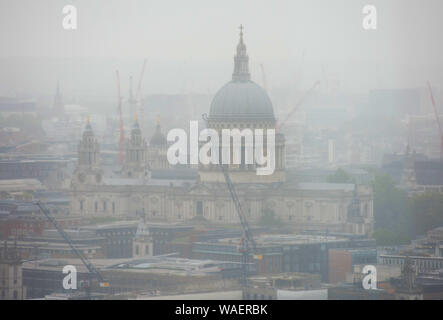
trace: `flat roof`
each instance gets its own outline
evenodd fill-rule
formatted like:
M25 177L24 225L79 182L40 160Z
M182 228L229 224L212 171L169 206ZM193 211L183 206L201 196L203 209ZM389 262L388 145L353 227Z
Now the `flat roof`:
M179 179L144 179L122 178L104 178L103 181L105 185L114 186L140 186L144 185L149 186L188 186L194 184L193 180Z
M105 229L109 229L123 227L133 227L133 226L137 227L139 223L140 222L135 220L133 221L119 221L101 224L82 226L81 225L80 229L85 230L92 230Z
M354 184L334 183L308 183L302 182L304 183L298 183L297 185L297 189L304 190L326 190L349 191L353 191L355 187L355 185Z
M349 239L343 237L329 236L317 235L295 234L289 235L260 235L254 238L256 244L262 246L283 245L312 244L318 243L335 242L345 241ZM235 245L240 244L242 238L236 237L234 238L228 238L220 239L215 242L197 242L203 244L233 244Z
M6 179L4 180L0 180L0 191L16 191L37 190L44 190L46 189L39 180L35 179Z
M160 274L193 275L205 275L220 272L222 266L230 265L234 266L236 265L240 266L241 263L228 261L206 260L191 259L171 257L170 255L162 255L158 256L149 256L138 258L112 259L88 259L94 266L101 271L112 270L117 270L123 272L136 272ZM33 269L53 271L59 271L64 265L72 265L76 266L79 272L87 272L86 268L83 264L80 259L51 258L24 262L23 268L28 269Z

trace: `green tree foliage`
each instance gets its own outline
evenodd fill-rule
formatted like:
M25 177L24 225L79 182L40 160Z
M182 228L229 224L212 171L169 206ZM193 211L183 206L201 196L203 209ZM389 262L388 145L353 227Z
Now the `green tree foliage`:
M373 182L374 200L374 209L375 229L374 236L378 245L390 245L406 243L410 240L412 233L412 224L410 202L406 192L396 187L394 181L389 175L381 174L376 174Z
M332 183L354 183L354 181L352 177L344 170L340 168L338 169L337 169L335 173L327 177L327 182Z
M406 242L410 239L403 235L386 228L379 228L374 231L373 236L375 238L378 245L391 246Z
M373 235L376 240L378 245L394 245L407 243L413 238L419 235L423 235L428 231L437 227L443 226L443 193L427 193L416 195L411 198L408 197L406 192L396 187L394 181L390 176L382 174L376 174L373 182L374 200L374 208L375 230Z
M412 203L413 221L415 229L416 234L421 235L434 228L438 227L443 226L443 193L425 193L423 194L414 196L412 199Z

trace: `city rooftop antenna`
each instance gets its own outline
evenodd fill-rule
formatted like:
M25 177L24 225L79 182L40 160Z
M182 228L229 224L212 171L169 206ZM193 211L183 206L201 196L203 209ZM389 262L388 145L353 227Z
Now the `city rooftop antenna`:
M431 100L433 107L435 115L435 119L438 127L440 142L440 160L443 161L443 130L440 121L439 117L438 112L433 94L431 86L429 80L427 83L430 95Z
M120 71L116 70L118 98L118 109L120 120L120 130L119 151L119 158L121 166L123 163L123 155L124 135L124 126L123 122L122 103L122 99L120 89L120 77L119 72Z
M144 73L147 60L146 57L143 62L143 63L139 80L138 85L137 92L135 98L135 102L137 103L139 102L140 104L140 108L139 112L141 120L142 124L143 123L144 117L143 102L143 98L141 94L141 90L142 82L144 77Z

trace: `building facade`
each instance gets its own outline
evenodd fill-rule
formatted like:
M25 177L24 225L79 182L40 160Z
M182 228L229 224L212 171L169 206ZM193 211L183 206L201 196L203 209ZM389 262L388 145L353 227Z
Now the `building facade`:
M120 178L109 178L103 177L99 162L99 147L90 124L88 122L79 149L78 167L72 181L70 210L72 214L87 216L144 216L148 221L171 222L182 222L202 219L215 224L238 224L239 220L232 199L218 165L199 165L199 176L194 180L166 179L155 179L144 173L140 176L129 176L126 169ZM301 231L314 230L371 234L373 227L373 198L372 189L368 186L358 186L351 184L305 183L286 181L285 162L285 137L277 132L275 139L275 172L270 175L256 175L256 169L261 166L256 163L250 164L246 163L242 144L241 164L228 165L228 171L234 184L248 220L252 223L258 223L265 212L272 212L281 221ZM226 128L243 130L247 128L268 130L276 128L272 103L264 90L250 79L246 46L241 32L236 54L234 58L234 70L231 81L221 88L212 101L209 114L206 118L207 127L219 131ZM124 168L145 168L145 161L143 157L135 158L126 154ZM161 134L159 126L151 145L157 145L166 160L167 142ZM127 152L133 152L134 148L130 147ZM164 165L157 164L161 169ZM148 164L150 156L148 151Z
M22 280L22 261L19 253L16 246L12 247L8 247L7 241L5 241L3 246L0 250L0 300L19 300L26 299L26 290L24 290Z

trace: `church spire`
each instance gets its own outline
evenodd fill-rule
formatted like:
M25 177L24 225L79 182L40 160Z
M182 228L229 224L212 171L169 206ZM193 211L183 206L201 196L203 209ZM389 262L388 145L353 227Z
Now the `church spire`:
M250 76L248 63L249 59L246 50L246 46L243 40L243 26L241 25L239 26L240 31L239 42L237 46L237 50L236 54L234 58L234 71L232 76L232 80L237 81L246 81L250 80Z
M90 116L88 113L87 117L85 129L85 131L91 131L92 133L92 127L90 121Z
M64 113L64 106L63 99L60 88L59 82L57 79L56 88L56 92L54 98L53 106L53 110L55 114L60 116L61 115Z
M133 129L140 129L138 118L138 114L136 113L135 112L134 120Z

